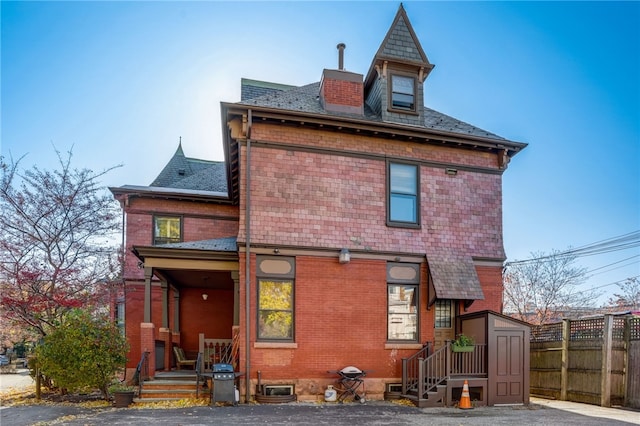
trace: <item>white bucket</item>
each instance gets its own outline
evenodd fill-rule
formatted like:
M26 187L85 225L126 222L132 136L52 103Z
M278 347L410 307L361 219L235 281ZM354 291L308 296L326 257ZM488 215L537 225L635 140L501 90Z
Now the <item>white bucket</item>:
M327 389L326 389L324 394L324 398L326 402L335 402L337 398L337 392L333 387L332 385L328 385Z

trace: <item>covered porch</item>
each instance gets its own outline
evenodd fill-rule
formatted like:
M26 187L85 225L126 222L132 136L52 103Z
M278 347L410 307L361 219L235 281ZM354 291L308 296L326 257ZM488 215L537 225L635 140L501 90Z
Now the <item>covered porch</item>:
M140 260L140 267L144 269L144 303L143 320L140 324L140 342L130 341L133 355L138 344L140 357L148 364L149 375L153 377L156 372L191 367L190 363L177 363L174 347L181 348L187 360L196 360L199 353L203 355L203 365L208 366L214 361L238 356L232 351L234 333L239 323L239 281L236 237L152 246L135 246L133 252Z

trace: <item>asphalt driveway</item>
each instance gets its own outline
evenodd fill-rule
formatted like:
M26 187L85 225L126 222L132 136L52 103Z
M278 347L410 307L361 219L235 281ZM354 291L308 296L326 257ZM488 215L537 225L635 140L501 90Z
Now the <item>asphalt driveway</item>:
M0 424L16 426L37 424L41 426L48 425L123 425L140 424L169 425L253 425L261 424L280 425L475 425L619 425L640 424L640 412L617 409L610 409L582 404L543 400L534 398L529 406L481 407L470 410L462 410L454 408L436 408L422 409L380 401L374 401L363 404L324 404L302 403L229 406L221 407L195 407L175 409L144 409L130 408L126 409L104 408L96 409L67 406L24 406L0 408Z

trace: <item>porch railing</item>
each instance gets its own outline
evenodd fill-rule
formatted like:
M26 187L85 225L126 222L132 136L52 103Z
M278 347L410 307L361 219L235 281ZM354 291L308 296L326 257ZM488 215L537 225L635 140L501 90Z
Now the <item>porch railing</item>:
M402 374L403 378L402 387L402 394L407 395L410 391L420 389L419 380L422 374L419 374L420 365L423 359L427 358L431 351L431 343L426 343L424 347L416 353L410 357L402 359Z
M403 395L409 395L415 393L419 399L450 378L457 377L480 377L486 375L486 344L475 344L473 352L453 352L449 343L428 356L427 346L411 357L402 360L403 376L402 389Z

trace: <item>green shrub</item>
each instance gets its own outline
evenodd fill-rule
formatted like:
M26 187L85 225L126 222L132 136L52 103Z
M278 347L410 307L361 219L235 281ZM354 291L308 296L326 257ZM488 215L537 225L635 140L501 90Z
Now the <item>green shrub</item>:
M59 327L45 337L42 343L36 350L37 358L41 373L52 381L56 387L72 392L94 389L99 389L106 400L109 396L108 387L113 381L115 374L125 365L128 346L125 338L109 318L104 315L93 315L81 310L74 310L64 317Z

